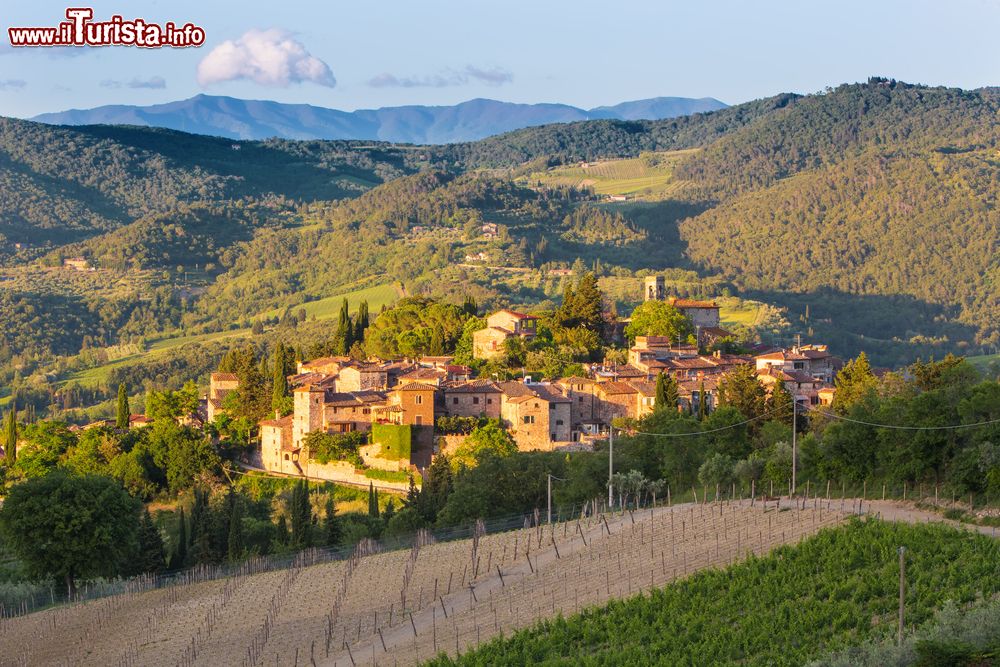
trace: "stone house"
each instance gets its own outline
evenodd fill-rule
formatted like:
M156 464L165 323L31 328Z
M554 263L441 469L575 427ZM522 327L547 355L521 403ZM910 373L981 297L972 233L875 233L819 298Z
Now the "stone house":
M206 412L209 423L214 421L215 417L224 413L223 401L228 394L238 388L239 384L239 378L233 373L214 372L210 374L210 384L206 404Z
M570 407L572 402L552 385L505 382L499 385L502 392L501 419L514 438L520 450L549 450L572 440Z
M445 385L443 389L443 412L450 416L500 418L501 414L501 401L502 393L497 384L491 381L482 379L469 382L462 382Z
M262 467L269 471L293 475L299 475L304 474L299 460L301 449L294 446L292 437L293 415L264 420L259 423L261 439L261 459Z
M390 405L398 406L402 412L400 424L419 426L424 425L433 426L435 418L435 398L437 391L436 386L415 382L411 382L397 387L390 392Z
M527 341L533 340L536 334L537 317L505 309L492 314L487 319L487 327L473 333L473 357L483 359L489 359L497 356L502 352L503 344L508 338L519 337Z

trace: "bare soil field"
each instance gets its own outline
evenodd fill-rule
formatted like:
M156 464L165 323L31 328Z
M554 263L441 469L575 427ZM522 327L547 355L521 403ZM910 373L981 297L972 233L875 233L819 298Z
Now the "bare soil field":
M824 527L841 523L857 506L840 508L836 503L779 508L777 504L746 501L665 507L595 517L435 544L419 538L411 550L377 553L374 545L362 545L351 560L310 565L306 555L297 568L255 574L252 562L240 575L223 580L173 586L52 609L0 622L0 665L185 665L412 665L443 651L451 654L558 614L568 615L583 608L657 587L706 567L723 567L752 554L762 554L781 544L794 543Z

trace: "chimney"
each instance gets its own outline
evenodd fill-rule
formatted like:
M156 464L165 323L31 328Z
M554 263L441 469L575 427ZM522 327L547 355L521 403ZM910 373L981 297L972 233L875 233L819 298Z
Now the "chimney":
M280 411L276 410L274 412L274 416L275 420L281 419L280 418Z

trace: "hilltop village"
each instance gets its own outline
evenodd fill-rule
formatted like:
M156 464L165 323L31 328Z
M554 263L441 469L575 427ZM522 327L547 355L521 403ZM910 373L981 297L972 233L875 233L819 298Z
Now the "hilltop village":
M627 362L582 364L585 374L536 381L527 373L518 378L478 377L470 366L456 363L452 354L393 359L326 356L298 362L287 380L293 399L288 414L279 412L259 422L260 446L249 463L272 473L352 483L369 483L366 468L387 471L379 483L389 488L406 488L405 475L426 469L437 454L455 452L474 425L489 420L503 427L520 451L589 449L613 427L625 430L657 409L657 379L670 378L676 390L676 411L703 416L716 409L720 380L740 367L749 367L769 395L780 382L799 405L831 405L834 376L843 363L823 345L801 345L786 349L758 345L747 353L708 352L717 342L733 336L720 325L720 306L714 302L669 297L661 277L648 277L644 286L644 300L665 302L681 314L696 334L681 341L658 335L638 335L627 349ZM538 316L506 309L488 314L484 327L473 333L473 357L480 361L499 356L513 338L529 344L536 336ZM208 423L225 413L225 397L240 386L235 373L213 372L204 406ZM338 458L313 451L324 435L351 443L358 451Z

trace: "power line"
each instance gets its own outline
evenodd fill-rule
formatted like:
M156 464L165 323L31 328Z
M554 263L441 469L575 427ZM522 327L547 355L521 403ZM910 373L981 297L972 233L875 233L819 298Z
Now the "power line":
M773 415L782 410L773 410L747 420L726 426L705 431L698 431L687 433L656 433L641 431L630 431L630 434L638 434L659 437L683 437L700 436L736 428Z
M968 424L937 426L912 426L885 424L876 423L859 420L832 413L810 406L804 406L811 411L836 419L878 428L902 430L923 431L954 430L996 424L1000 424L1000 419L991 420Z

